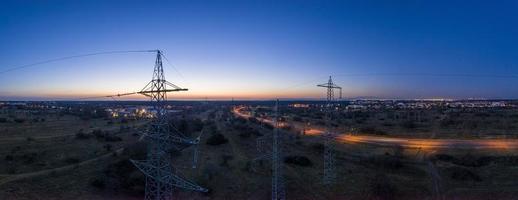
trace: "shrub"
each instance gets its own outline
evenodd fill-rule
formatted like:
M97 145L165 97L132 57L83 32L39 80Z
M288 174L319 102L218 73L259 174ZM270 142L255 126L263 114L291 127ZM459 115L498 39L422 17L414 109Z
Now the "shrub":
M122 125L122 126L119 127L119 133L128 132L131 130L131 127Z
M93 130L91 134L95 136L97 138L103 138L105 135L102 130L98 129L94 130Z
M15 158L11 155L6 155L5 157L5 161L13 161L14 159Z
M196 119L192 120L192 121L190 125L191 125L191 131L193 132L197 132L202 131L203 127L203 122L199 119Z
M251 129L253 130L250 130L250 133L256 136L263 136L263 134L259 131L255 129Z
M80 161L78 158L70 157L68 159L67 157L64 161L66 162L64 163L71 164L79 163Z
M395 170L399 169L403 167L403 162L402 162L400 157L387 154L384 155L376 156L369 157L369 158L368 162L374 165L384 168L384 169Z
M313 143L312 145L311 143L311 148L315 151L319 153L323 153L325 147L324 144L320 143Z
M251 135L252 134L248 131L241 131L238 135L242 138L249 138Z
M219 170L219 168L213 164L209 163L204 167L202 174L204 180L208 181L212 180L215 175L218 174Z
M447 162L451 162L456 159L456 158L450 155L444 154L439 154L435 155L435 158L439 160Z
M381 199L387 200L396 199L397 188L396 187L393 183L391 183L389 178L384 174L378 174L370 181L369 185L370 193L375 196Z
M476 157L470 154L467 154L459 158L455 157L445 154L439 154L434 157L437 159L446 162L450 162L457 165L469 167L480 167L485 166L489 164L495 160L495 157Z
M471 167L479 167L484 166L489 164L489 159L487 159L476 157L470 154L467 154L465 155L459 159L454 160L454 163L459 165Z
M26 120L25 119L17 118L13 120L17 123L24 123Z
M391 127L395 125L393 124L388 122L385 122L381 124L386 127Z
M386 135L386 133L384 131L376 129L377 128L369 127L361 127L360 129L359 127L359 132L362 133L378 135Z
M302 122L302 118L298 116L294 116L293 119L293 121L300 122Z
M7 168L7 173L10 174L14 174L18 171L17 170L14 166L11 166Z
M303 156L288 156L284 158L284 162L288 164L291 164L306 167L312 166L312 162L307 157Z
M102 147L104 147L106 151L111 151L112 147L112 145L111 144L107 144Z
M414 121L409 120L404 122L400 125L404 128L409 129L413 129L417 128L417 126L414 122Z
M263 123L264 127L268 129L273 130L274 128L274 126L268 123Z
M96 178L90 181L90 185L96 188L100 189L104 189L106 185L104 181L105 180L98 179L100 178Z
M229 165L228 161L233 160L234 157L231 155L222 155L221 157L222 161L220 165L222 166L229 167Z
M146 158L147 154L147 144L144 142L136 142L138 143L127 145L126 145L122 153L123 156L136 160L142 160Z
M243 138L248 138L252 136L253 135L257 136L261 136L264 135L257 130L245 124L234 124L232 128L240 132L239 133L238 135Z
M446 169L447 172L452 179L462 181L482 181L482 179L476 174L470 170L466 168L462 167L451 167Z
M122 141L122 138L118 136L107 134L104 138L106 142L115 142Z
M37 153L33 152L31 153L27 153L23 154L21 158L23 159L23 163L26 164L30 164L34 163L37 157Z
M104 172L107 177L111 177L118 181L121 187L127 191L135 195L144 193L145 177L129 160L124 159L109 165Z
M224 135L220 134L216 134L212 135L209 139L208 137L206 144L211 145L219 145L227 143L228 141L225 137Z
M76 133L75 137L78 139L88 139L90 138L90 134L85 133L84 134L83 129L81 129L77 132L79 133Z
M445 119L440 121L440 126L443 128L447 128L458 124L458 122L450 119Z

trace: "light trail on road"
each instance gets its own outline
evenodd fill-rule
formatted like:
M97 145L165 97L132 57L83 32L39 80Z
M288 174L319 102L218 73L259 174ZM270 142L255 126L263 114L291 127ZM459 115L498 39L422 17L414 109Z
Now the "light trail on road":
M340 134L335 137L336 141L346 143L368 144L382 146L399 146L407 148L417 148L425 150L438 149L518 149L518 139L428 139L406 138L382 136L363 135L344 133L345 134ZM247 119L252 117L251 116L242 112L245 107L241 106L239 107L235 107L232 111L236 116ZM325 131L315 128L311 128L304 131L307 136L318 136L320 135ZM271 123L271 120L266 119L256 118L260 121L266 123Z

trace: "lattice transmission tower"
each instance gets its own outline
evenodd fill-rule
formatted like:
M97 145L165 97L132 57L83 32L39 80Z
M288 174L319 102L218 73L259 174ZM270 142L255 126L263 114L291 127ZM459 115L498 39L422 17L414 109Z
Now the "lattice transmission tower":
M130 160L136 167L146 175L145 200L167 200L172 199L172 195L173 187L177 187L202 192L207 192L208 190L182 177L174 169L170 161L170 150L182 150L190 146L199 144L199 138L192 139L185 136L169 124L167 118L167 112L165 106L167 99L167 92L187 91L187 89L181 88L165 80L162 63L162 51L156 50L157 53L152 80L138 93L150 97L154 104L154 108L156 111L156 116L152 121L143 136L148 142L147 160Z
M325 108L326 118L326 132L322 135L324 139L324 164L323 183L327 185L334 184L336 180L335 161L334 143L334 139L335 135L331 131L331 125L332 115L334 104L333 106L334 98L334 90L339 88L340 99L342 95L342 88L339 86L333 83L331 75L327 83L317 85L317 87L323 87L327 89L327 96Z
M257 147L259 152L265 152L264 154L254 159L254 163L255 162L266 159L270 159L272 163L272 194L271 196L272 200L282 200L286 199L285 182L283 174L283 163L284 157L282 148L283 144L283 137L279 131L279 100L276 100L276 102L274 110L275 114L273 118L273 124L274 128L271 136L264 136L257 139ZM262 149L270 139L272 143L271 149Z

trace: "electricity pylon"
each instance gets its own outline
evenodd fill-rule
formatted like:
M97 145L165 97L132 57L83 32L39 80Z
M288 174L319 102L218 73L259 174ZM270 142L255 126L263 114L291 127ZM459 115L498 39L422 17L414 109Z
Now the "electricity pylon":
M326 185L334 184L336 180L335 162L334 141L334 135L331 131L331 125L330 123L332 119L332 113L334 97L334 89L339 89L340 93L340 99L342 94L342 88L333 83L331 75L327 83L317 85L317 87L322 87L327 88L327 96L325 112L326 112L326 131L323 135L324 141L324 164L323 183Z
M136 167L146 175L146 179L145 200L167 200L172 199L172 193L173 187L177 187L202 192L207 192L208 190L198 185L179 176L174 170L168 153L172 150L182 150L188 147L199 143L199 137L195 139L191 139L186 137L169 124L167 118L167 113L165 107L165 103L167 100L167 92L187 91L187 89L181 88L165 80L162 63L162 52L158 49L152 80L138 93L150 97L153 102L155 102L154 107L156 111L156 116L150 124L143 137L149 141L146 160L131 160Z
M284 177L283 176L283 165L282 142L282 137L279 133L279 116L278 112L279 108L279 101L277 98L275 109L275 117L273 122L275 127L273 132L272 158L272 200L281 200L285 199Z
M254 162L265 159L271 159L272 163L272 200L282 200L286 199L286 195L285 188L283 172L283 161L284 157L282 151L282 141L283 137L279 132L279 123L278 121L279 117L278 110L278 106L279 100L276 100L275 110L275 114L273 118L273 123L274 129L271 138L269 136L265 136L258 138L257 143L257 147L260 152L264 151L262 147L267 140L272 139L272 147L271 152L268 152L254 159Z

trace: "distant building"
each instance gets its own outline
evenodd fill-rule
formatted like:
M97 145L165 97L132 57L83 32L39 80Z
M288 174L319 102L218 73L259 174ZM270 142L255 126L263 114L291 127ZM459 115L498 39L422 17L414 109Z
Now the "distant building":
M308 104L294 103L296 104L290 104L289 107L298 108L308 108L311 106Z

